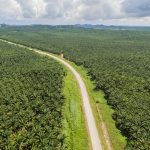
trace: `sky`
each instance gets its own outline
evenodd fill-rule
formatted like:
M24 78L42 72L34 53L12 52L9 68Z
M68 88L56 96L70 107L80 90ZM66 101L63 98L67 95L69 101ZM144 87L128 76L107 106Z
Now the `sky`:
M62 24L60 25L67 24L94 24L117 25L135 25L150 26L150 0L0 0L0 23L13 24L23 25L24 24L46 24L55 25Z

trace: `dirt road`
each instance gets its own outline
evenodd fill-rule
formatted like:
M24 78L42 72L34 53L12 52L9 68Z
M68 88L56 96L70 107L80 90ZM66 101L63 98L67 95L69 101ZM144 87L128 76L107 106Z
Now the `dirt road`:
M87 124L89 134L91 141L92 149L95 150L102 150L102 147L98 132L98 129L97 129L95 120L93 114L87 90L82 78L78 72L67 62L63 59L53 55L54 54L52 54L35 49L18 44L11 42L3 40L0 40L1 41L6 42L10 44L16 45L20 47L24 47L30 50L32 50L40 54L48 56L58 61L66 66L74 75L77 81L80 88L81 93L83 102L83 106L85 117Z

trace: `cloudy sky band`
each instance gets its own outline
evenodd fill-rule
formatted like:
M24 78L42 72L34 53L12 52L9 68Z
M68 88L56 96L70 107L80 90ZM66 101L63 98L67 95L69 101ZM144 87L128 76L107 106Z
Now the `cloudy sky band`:
M39 23L46 24L70 24L82 23L102 24L100 23L109 24L142 25L150 25L150 0L0 0L0 23L21 24L41 24Z

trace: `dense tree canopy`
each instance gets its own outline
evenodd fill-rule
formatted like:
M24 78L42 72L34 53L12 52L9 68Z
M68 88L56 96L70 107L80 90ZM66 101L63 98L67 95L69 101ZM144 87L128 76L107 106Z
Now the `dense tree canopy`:
M101 89L105 92L108 103L115 111L113 117L116 121L117 126L128 139L126 149L137 150L137 149L146 150L150 149L150 41L149 43L150 35L150 31L139 31L115 30L117 31L109 30L102 30L82 29L80 28L76 29L66 28L32 27L23 27L25 28L13 27L15 28L2 29L0 32L2 38L29 46L38 48L55 53L59 53L64 52L64 56L70 60L75 62L76 64L83 65L87 68L91 79L95 81L97 90Z
M35 149L40 150L53 149L63 149L63 144L64 138L61 132L62 122L62 106L64 102L64 98L62 92L64 72L62 67L56 62L45 57L42 57L28 50L0 42L0 149L6 149L15 150L19 149L26 150Z

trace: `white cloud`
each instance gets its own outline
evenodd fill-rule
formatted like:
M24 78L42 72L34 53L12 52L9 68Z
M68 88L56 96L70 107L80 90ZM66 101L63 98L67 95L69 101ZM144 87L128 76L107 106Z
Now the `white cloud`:
M18 3L14 0L0 0L0 19L2 20L14 18L17 19L21 17L22 17L22 12L21 8Z
M29 20L29 22L33 22L44 23L42 22L53 24L51 23L57 22L58 24L77 23L85 23L89 22L90 23L113 22L115 19L115 22L120 22L123 20L129 20L129 22L137 22L138 19L141 20L145 21L150 22L149 18L150 16L150 1L148 0L93 0L0 0L0 20L1 22L7 20L13 20L13 22L19 20L26 22Z
M82 0L78 5L77 10L76 8L77 14L77 18L80 18L86 20L93 20L106 19L119 18L121 17L120 4L120 0L112 0L114 1L110 0Z
M38 18L43 16L46 12L45 13L46 4L44 0L16 0L16 1L20 6L22 10L23 17L26 18Z

